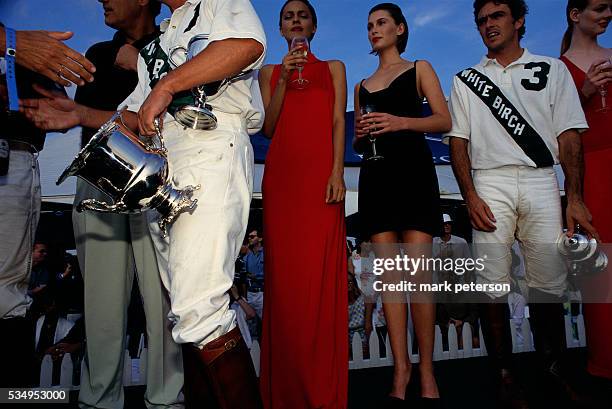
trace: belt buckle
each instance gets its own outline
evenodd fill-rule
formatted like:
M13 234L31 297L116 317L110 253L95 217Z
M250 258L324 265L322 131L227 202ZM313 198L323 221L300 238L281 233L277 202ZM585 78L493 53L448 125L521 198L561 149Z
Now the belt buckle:
M231 339L225 343L224 346L225 351L228 351L234 348L238 345L238 341L235 339Z

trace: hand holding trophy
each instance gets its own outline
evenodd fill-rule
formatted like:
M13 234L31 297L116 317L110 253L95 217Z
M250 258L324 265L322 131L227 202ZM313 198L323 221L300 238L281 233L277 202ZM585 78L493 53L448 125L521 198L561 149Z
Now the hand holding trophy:
M205 85L203 84L192 89L191 91L194 97L194 105L182 105L174 114L176 120L186 128L201 130L211 130L216 128L217 124L217 118L212 112L212 107L205 102L207 98ZM204 34L200 34L191 38L186 49L181 46L176 47L170 50L170 56L169 60L172 66L177 67L180 65L175 59L178 53L186 53L186 61L189 61L207 47L208 43L208 35Z
M191 91L194 97L194 104L189 104L179 107L174 114L175 120L186 128L201 130L212 130L216 128L217 124L217 119L212 111L212 107L206 102L217 97L226 89L228 85L251 74L252 70L247 70L232 77L207 84L202 84L192 89ZM186 48L182 46L173 47L169 52L169 62L175 68L181 65L180 58L180 54L184 54L185 62L190 61L207 47L209 43L209 38L207 34L200 34L191 38Z

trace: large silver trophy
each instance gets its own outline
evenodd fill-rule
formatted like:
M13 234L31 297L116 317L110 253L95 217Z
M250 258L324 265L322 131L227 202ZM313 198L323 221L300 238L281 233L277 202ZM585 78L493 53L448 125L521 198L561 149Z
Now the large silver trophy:
M174 114L175 119L182 125L187 128L202 130L208 130L215 129L217 125L217 119L213 113L210 105L206 104L207 97L206 92L206 86L203 84L192 89L192 93L194 97L194 105L185 105L180 107ZM170 63L175 67L181 64L175 59L178 54L182 53L186 53L186 62L192 59L208 46L208 35L200 34L191 38L186 49L180 46L170 50Z
M121 119L122 110L116 113L107 123L102 126L59 177L56 184L61 184L68 176L78 176L111 198L112 204L94 199L83 200L77 206L77 211L90 210L102 212L127 213L136 213L155 208L161 214L158 223L163 237L166 235L168 225L174 221L181 212L193 209L198 201L190 197L199 186L187 186L181 190L173 188L168 181L168 165L166 152L157 121L156 128L160 146L156 147L142 141L126 127L121 125L116 121Z
M243 79L252 73L253 69L249 69L231 77L222 80L207 84L202 84L191 89L194 99L194 105L189 104L179 107L174 114L175 120L186 128L201 130L211 130L216 128L217 124L217 119L207 101L211 101L223 93L228 86L237 81ZM209 43L209 36L206 34L199 34L191 38L187 47L179 46L170 49L169 54L169 62L175 68L181 65L183 59L185 62L192 59L206 48Z

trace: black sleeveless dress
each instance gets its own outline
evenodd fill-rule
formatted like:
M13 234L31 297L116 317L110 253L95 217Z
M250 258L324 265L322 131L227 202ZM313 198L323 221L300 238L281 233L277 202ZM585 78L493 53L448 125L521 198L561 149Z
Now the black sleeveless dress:
M417 230L434 236L440 233L442 225L438 182L432 155L423 133L410 131L399 131L380 135L376 140L377 154L385 158L377 160L368 160L372 155L371 143L365 138L359 143L364 155L361 164L358 201L362 239L368 239L373 234L390 231L399 232L410 230ZM416 83L416 73L417 65L415 61L415 66L396 77L387 88L371 93L361 84L359 91L359 101L361 106L374 105L376 111L404 117L422 117L423 99L418 95Z

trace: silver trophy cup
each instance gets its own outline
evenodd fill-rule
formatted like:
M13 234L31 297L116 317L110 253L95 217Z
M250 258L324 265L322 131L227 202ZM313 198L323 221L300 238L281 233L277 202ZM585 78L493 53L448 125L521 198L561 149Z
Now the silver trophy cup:
M158 128L159 148L145 143L125 127L115 121L122 115L120 110L107 123L102 126L59 177L56 184L61 184L68 176L78 176L110 197L112 204L94 199L83 200L77 206L77 211L92 210L101 212L136 213L155 208L161 214L158 223L163 237L167 232L167 226L175 220L181 212L193 209L198 201L190 197L199 186L187 186L181 190L173 188L168 181L168 165L165 148Z
M194 97L194 104L181 106L174 114L175 119L182 125L187 128L201 130L211 130L216 128L217 124L217 119L212 112L212 107L206 103L207 98L205 84L192 88L192 93ZM191 38L186 49L180 46L170 50L170 63L175 67L180 65L176 58L181 53L186 54L186 61L191 60L208 46L208 35L200 34Z
M560 253L567 258L568 272L571 276L578 277L584 277L600 273L606 270L608 263L608 258L605 252L600 248L596 239L591 238L580 232L580 227L577 226L576 231L570 238L562 234L557 243L557 247Z

